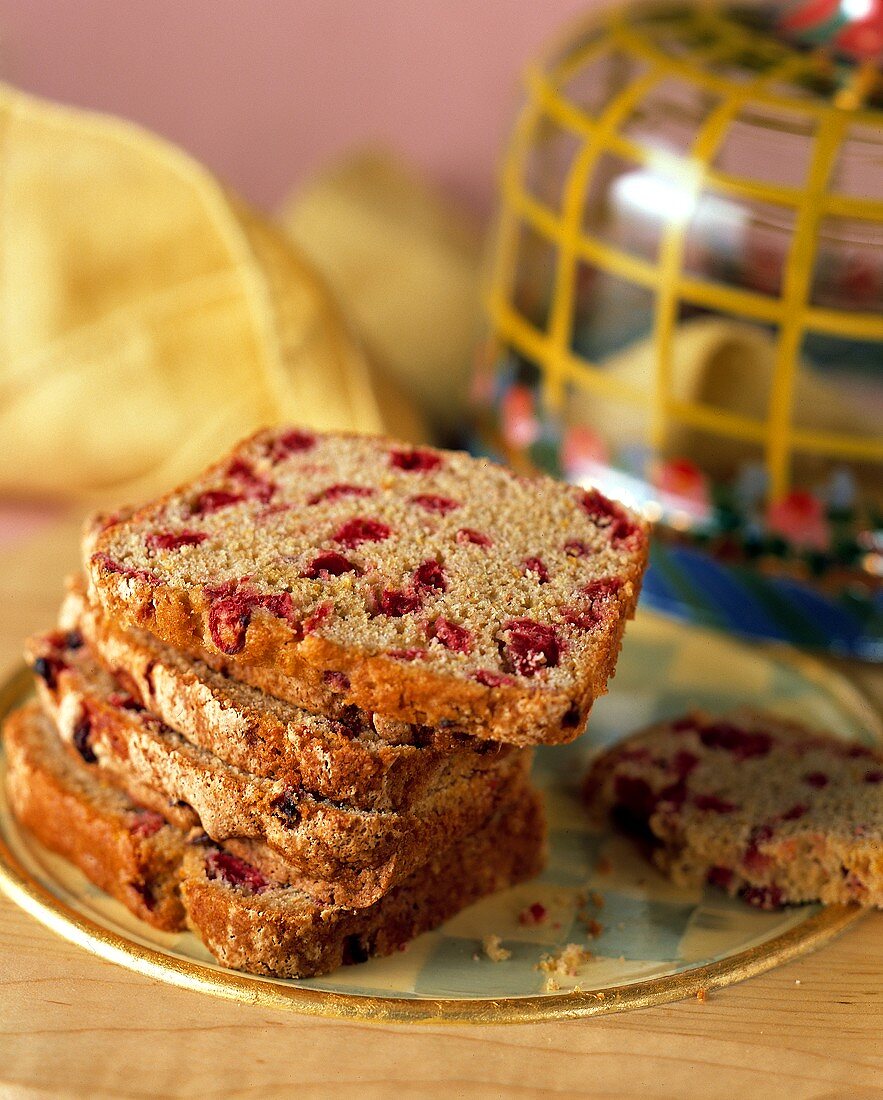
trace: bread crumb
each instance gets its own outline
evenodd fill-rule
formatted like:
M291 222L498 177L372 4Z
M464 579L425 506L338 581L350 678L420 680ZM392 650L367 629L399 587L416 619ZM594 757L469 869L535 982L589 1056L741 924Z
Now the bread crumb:
M544 989L545 992L556 992L560 990L560 985L552 976L545 978Z
M581 966L593 958L592 952L578 944L570 943L558 951L541 957L537 968L547 974L552 974L575 978Z
M493 962L501 962L509 959L512 954L511 950L502 947L502 941L500 936L495 934L487 934L482 941L482 947L484 955Z
M703 1004L707 1003L709 994L706 988L700 988L696 994L696 998L699 1003Z
M598 938L603 932L604 928L601 923L594 919L586 919L585 924L588 934L593 938Z

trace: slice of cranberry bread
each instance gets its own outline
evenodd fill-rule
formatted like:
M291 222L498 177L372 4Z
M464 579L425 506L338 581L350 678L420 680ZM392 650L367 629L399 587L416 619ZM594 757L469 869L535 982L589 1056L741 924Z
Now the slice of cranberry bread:
M402 810L417 802L431 785L495 765L508 748L426 727L401 726L408 743L391 743L377 731L370 715L349 706L336 720L315 715L260 692L168 647L145 632L116 625L89 603L76 582L63 602L59 634L42 639L30 660L42 657L50 668L64 662L67 641L82 636L100 661L142 706L191 741L238 768L360 808Z
M883 754L767 715L745 712L721 720L697 713L638 732L598 757L589 770L583 790L591 808L655 842L654 861L680 885L708 881L762 908L809 901L883 906Z
M185 836L161 816L137 804L116 789L101 782L65 750L50 722L32 702L9 716L3 726L8 796L14 815L43 845L74 863L96 885L122 902L130 911L156 928L172 932L184 927L184 913L177 890Z
M481 826L517 782L523 782L530 767L530 749L502 752L497 765L458 776L441 775L407 811L363 811L345 803L319 798L282 780L261 777L234 767L182 737L141 706L96 662L86 644L70 647L70 638L54 633L29 642L29 658L36 672L43 704L57 724L62 738L88 763L96 764L101 772L135 798L146 787L162 793L170 804L182 803L194 811L206 832L218 842L235 837L260 841L279 854L300 877L318 880L324 897L327 882L360 870L360 896L346 899L350 905L366 905L425 861L439 844L452 842Z
M289 978L310 977L400 950L417 934L434 928L480 898L538 875L545 861L545 826L541 802L535 792L527 792L501 809L485 827L457 843L439 848L426 864L370 907L356 911L340 907L322 908L297 889L281 887L229 851L191 846L185 856L182 890L189 925L222 964L253 973Z
M130 514L105 518L84 543L90 592L112 618L146 630L189 654L214 653L254 672L250 682L268 688L282 676L299 687L298 705L327 714L335 699L404 722L438 727L453 724L478 737L521 744L570 741L581 731L592 703L613 671L626 619L633 614L647 557L647 526L600 493L542 478L529 479L464 454L408 447L377 437L278 429L259 432L190 484Z

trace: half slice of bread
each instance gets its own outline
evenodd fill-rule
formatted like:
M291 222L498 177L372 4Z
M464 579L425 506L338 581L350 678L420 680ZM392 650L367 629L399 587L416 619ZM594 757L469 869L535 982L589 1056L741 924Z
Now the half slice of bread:
M720 719L697 713L651 727L629 737L594 760L585 782L585 797L596 814L606 815L654 843L654 861L679 884L710 882L762 908L809 901L883 906L883 753L810 730L770 715L746 712Z

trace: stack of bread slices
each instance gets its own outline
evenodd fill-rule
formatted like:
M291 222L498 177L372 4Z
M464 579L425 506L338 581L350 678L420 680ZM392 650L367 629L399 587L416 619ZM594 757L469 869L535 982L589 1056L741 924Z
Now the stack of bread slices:
M257 973L300 978L390 952L479 898L537 874L543 866L545 838L542 804L530 781L532 746L576 738L614 668L625 623L633 613L647 556L647 532L640 520L596 491L527 477L463 454L406 446L385 439L287 429L261 431L190 484L140 509L95 518L83 539L84 575L70 582L57 629L27 643L40 697L9 718L4 731L11 805L22 824L144 920L164 930L191 928L223 964Z

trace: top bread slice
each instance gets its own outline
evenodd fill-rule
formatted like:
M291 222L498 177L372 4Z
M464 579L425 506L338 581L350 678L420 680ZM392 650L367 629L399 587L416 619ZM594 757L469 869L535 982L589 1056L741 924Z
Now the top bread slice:
M378 437L274 429L257 433L193 482L134 512L104 519L85 541L90 595L113 618L148 631L190 655L214 654L267 677L266 687L283 676L303 692L296 703L325 714L336 700L403 722L464 729L476 737L525 745L570 741L582 730L591 706L613 672L626 619L633 614L647 557L647 525L600 493L542 478L530 479L461 453L412 448Z

